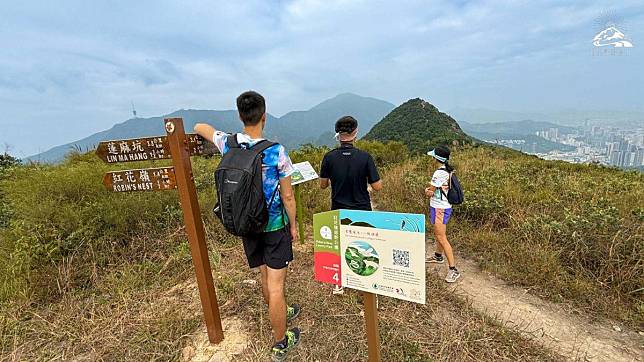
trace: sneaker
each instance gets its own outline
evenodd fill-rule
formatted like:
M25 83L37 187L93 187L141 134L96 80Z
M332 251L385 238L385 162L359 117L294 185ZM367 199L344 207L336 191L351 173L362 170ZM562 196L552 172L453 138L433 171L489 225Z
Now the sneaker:
M292 349L299 343L300 339L300 330L297 328L292 328L286 332L287 343L285 347L282 343L276 343L273 347L271 352L272 362L281 362L285 360L289 351Z
M446 282L450 283L454 283L460 277L460 273L458 270L454 269L449 269L447 275L445 279Z
M298 317L301 311L301 307L297 304L292 304L288 306L287 307L287 323L291 322Z
M333 290L332 293L334 295L340 295L344 294L344 288L341 286L336 285Z
M426 263L432 263L443 264L444 262L444 257L438 257L434 254L426 258Z

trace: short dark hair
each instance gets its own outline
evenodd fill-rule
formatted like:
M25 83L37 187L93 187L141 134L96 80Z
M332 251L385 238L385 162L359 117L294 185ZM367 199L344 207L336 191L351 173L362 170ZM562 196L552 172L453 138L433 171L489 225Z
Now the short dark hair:
M242 122L247 126L253 126L259 123L266 111L265 100L263 96L254 91L246 91L239 95L236 100L237 108Z
M335 128L335 132L340 133L351 133L358 127L358 123L356 119L351 116L343 116L336 121Z

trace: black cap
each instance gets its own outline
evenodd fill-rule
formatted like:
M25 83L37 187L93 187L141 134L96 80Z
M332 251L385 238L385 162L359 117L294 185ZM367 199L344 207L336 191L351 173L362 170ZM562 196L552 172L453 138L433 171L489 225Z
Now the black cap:
M338 133L351 133L358 127L358 123L356 119L350 116L343 116L336 121L335 126L335 132Z

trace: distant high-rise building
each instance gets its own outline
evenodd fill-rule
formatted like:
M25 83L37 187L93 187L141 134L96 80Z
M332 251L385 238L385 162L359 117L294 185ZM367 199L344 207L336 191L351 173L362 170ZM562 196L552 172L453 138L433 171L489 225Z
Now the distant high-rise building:
M642 166L644 166L644 148L638 148L637 152L636 150L636 155L634 159L633 166L637 167Z

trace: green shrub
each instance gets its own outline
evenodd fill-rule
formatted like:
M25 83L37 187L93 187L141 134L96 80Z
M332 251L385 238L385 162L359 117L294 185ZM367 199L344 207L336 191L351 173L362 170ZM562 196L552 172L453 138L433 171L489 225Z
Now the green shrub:
M92 265L101 266L130 257L122 252L128 244L137 242L140 237L160 237L170 229L180 226L180 212L176 192L134 193L130 194L107 192L102 185L103 174L109 169L115 169L114 165L105 165L92 155L72 155L69 161L57 166L35 165L21 167L14 170L11 178L0 181L1 188L13 215L7 228L2 231L0 276L2 280L1 299L6 299L22 289L24 296L33 292L40 296L57 295L75 286L90 283ZM127 165L127 168L150 167L149 163Z

